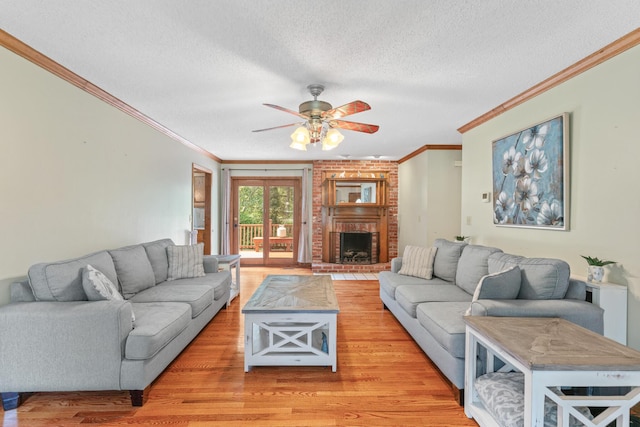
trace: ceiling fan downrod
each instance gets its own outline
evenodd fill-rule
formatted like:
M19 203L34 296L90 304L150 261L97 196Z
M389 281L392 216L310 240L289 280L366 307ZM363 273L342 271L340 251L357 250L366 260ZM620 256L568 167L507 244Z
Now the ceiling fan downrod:
M304 102L299 105L299 114L305 114L313 118L319 119L324 111L328 111L332 109L332 105L328 102L317 100L317 97L324 91L324 86L320 84L311 84L306 87L314 98L312 101L308 101Z

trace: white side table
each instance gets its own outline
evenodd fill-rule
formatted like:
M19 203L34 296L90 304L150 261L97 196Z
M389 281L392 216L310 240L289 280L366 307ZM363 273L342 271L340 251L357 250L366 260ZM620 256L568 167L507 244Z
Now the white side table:
M213 255L218 260L219 270L231 271L231 276L232 280L230 292L230 296L227 305L228 306L234 298L238 296L240 292L240 261L241 255L235 254L230 255ZM235 270L235 273L231 270Z
M599 283L589 282L583 277L572 277L586 283L587 291L587 300L600 307L604 310L604 336L612 339L624 345L627 343L627 286L603 282Z
M630 411L640 400L640 352L620 344L563 319L553 318L533 318L465 316L466 330L465 375L465 414L482 426L499 427L499 423L495 420L475 389L475 383L478 376L478 357L481 346L487 350L484 372L496 372L495 357L507 364L498 371L516 370L524 374L524 427L543 427L545 415L545 398L549 398L557 408L558 426L569 426L569 418L579 419L579 407L597 407L605 409L589 423L578 424L602 427L610 425L629 426ZM560 395L553 390L557 387L583 388L596 387L632 388L628 393L614 396Z

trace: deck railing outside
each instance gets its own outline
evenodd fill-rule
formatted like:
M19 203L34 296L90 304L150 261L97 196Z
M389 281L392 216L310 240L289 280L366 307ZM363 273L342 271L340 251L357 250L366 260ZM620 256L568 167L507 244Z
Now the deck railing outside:
M263 224L239 224L240 230L240 249L250 249L254 248L253 237L263 237ZM271 224L271 229L270 236L277 236L277 230L280 224ZM292 224L282 224L286 227L287 232L286 236L292 236Z

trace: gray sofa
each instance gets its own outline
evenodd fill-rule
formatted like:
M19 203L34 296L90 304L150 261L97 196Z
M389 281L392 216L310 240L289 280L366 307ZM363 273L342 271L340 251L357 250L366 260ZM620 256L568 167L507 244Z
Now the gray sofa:
M402 266L402 257L392 259L391 270L379 273L380 295L383 304L397 319L444 375L459 392L458 399L462 402L464 384L465 330L463 315L529 317L561 317L601 334L603 333L603 312L601 308L585 301L586 293L585 282L570 279L569 265L562 260L543 258L528 258L503 253L501 249L437 239L434 243L436 249L431 280L398 273ZM517 272L517 286L514 293L506 299L474 297L479 283L486 276L490 279Z
M190 247L176 246L169 238L112 250L106 250L70 260L32 265L28 270L28 280L11 284L11 303L0 307L0 389L5 409L16 408L20 403L21 393L46 391L129 390L133 406L142 406L146 389L229 301L231 278L229 271L219 272L216 258L212 256L195 256L195 273L180 269L185 262L177 257ZM87 279L82 277L89 265L102 272L124 296L115 295L122 300L87 300L90 292L85 290Z

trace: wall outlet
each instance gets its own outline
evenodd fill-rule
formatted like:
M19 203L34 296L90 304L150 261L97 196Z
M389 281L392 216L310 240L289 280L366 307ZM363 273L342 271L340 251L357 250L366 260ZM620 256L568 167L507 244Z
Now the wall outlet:
M483 202L488 203L491 201L491 193L489 192L485 192L481 194L481 198Z

